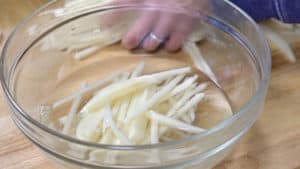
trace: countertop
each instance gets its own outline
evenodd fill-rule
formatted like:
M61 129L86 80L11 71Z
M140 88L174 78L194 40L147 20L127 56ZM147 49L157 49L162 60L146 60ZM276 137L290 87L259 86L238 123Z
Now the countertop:
M287 63L275 62L273 66L270 85L264 109L256 123L237 145L232 153L226 160L216 167L216 169L300 169L300 75L300 57L296 63ZM0 97L0 169L56 169L54 165L49 161L20 133L11 120L9 112L1 89ZM0 42L0 50L4 40L12 29L22 18L28 14L35 8L47 0L0 0L0 30L4 32L4 36ZM294 48L298 44L293 44Z

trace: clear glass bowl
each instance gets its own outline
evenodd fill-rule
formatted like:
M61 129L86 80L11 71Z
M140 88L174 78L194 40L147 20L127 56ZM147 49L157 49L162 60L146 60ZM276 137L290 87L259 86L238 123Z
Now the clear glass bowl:
M125 4L104 5L89 4L68 15L60 15L64 6L64 1L58 0L50 2L39 9L20 23L10 36L5 45L1 58L1 65L0 76L3 89L12 113L12 118L20 130L41 150L63 168L187 168L208 169L213 167L228 155L233 147L244 133L253 125L262 109L269 80L271 62L269 49L263 35L253 20L237 7L225 0L211 0L211 10L204 10L200 12L196 9L180 6L165 7L159 4L139 4L134 2ZM218 82L231 104L234 114L230 117L209 128L206 132L181 139L153 145L127 146L102 145L82 141L62 134L41 124L41 115L36 107L50 97L53 92L57 92L57 85L66 77L73 78L73 84L60 89L61 95L67 95L77 90L82 81L94 81L94 75L80 71L87 67L102 67L109 66L104 63L99 64L97 59L87 59L81 62L72 59L68 50L74 44L68 43L69 33L73 31L73 24L77 28L83 28L98 21L100 25L114 16L121 16L122 20L128 17L137 17L143 11L160 12L175 16L179 15L194 19L194 24L205 33L206 39L199 46L207 62L216 76ZM104 49L109 55L134 54L147 63L147 57L163 57L167 59L180 61L193 66L193 62L187 61L187 55L180 51L174 54L162 51L147 53L142 50L130 53L118 44L114 48L108 47ZM121 67L131 63L115 60L112 62ZM106 30L119 23L115 23L106 25ZM132 23L128 22L122 23L129 28ZM86 29L88 34L95 29ZM114 38L116 31L110 35ZM59 99L58 95L51 99ZM105 70L99 73L106 74ZM97 58L102 58L101 53ZM54 11L57 16L52 15Z

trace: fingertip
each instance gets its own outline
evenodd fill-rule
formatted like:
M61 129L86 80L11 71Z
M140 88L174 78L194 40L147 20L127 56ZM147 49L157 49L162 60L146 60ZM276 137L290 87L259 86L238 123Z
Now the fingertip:
M132 35L128 34L127 35L123 37L122 41L122 45L126 48L130 50L136 48L139 44L139 37L135 36L137 35Z
M181 33L177 32L172 34L167 42L164 47L165 47L166 50L170 52L175 52L179 50L182 46L185 38L185 35Z

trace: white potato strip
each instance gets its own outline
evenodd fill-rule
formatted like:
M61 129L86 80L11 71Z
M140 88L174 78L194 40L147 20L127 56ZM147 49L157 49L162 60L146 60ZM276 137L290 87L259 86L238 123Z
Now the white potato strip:
M95 41L93 44L92 41L86 43L86 45L83 44L85 43L80 44L85 46L72 47L74 48L74 49L70 48L69 51L76 49L76 50L82 48L82 47L85 48L80 51L75 53L74 58L74 59L79 60L85 59L86 58L100 50L108 46L118 42L119 40L120 42L121 37L113 38L110 37L112 36L108 36L108 40L104 39L107 41L101 43L96 40L102 40L100 39L95 39ZM104 32L100 32L99 35L94 35L95 37L100 36L106 37L102 35L106 33ZM95 45L91 47L84 47L86 46L90 46L90 44L91 44ZM84 36L82 35L81 35L79 36Z
M160 125L161 127L160 126L158 133L159 131L159 136L161 137L168 131L169 127L166 126L162 124Z
M144 104L146 101L148 96L149 90L147 89L145 89L143 93L136 94L136 95L132 97L132 99L130 103L130 105L127 112L126 113L125 120L124 118L123 122L128 122L128 121L131 115L132 117L134 113L139 106Z
M188 113L188 117L189 116L191 122L195 121L196 117L196 111L195 113L196 109L197 108L195 108L191 109Z
M159 139L163 141L161 142L168 142L173 140L173 139L167 136L163 136Z
M168 78L178 75L180 75L188 73L192 70L191 69L190 67L186 67L184 68L180 68L166 71L158 73L151 74L138 77L137 77L127 80L133 83L138 82L140 82L142 85L144 81L145 82L157 83ZM128 86L124 86L122 87L126 90ZM107 87L111 87L113 85L119 85L117 84L113 84ZM100 91L96 92L98 93L102 92ZM137 90L138 88L134 89ZM132 82L132 81L134 81L136 82ZM128 85L130 85L129 83ZM132 85L134 84L130 84ZM69 97L71 97L70 95ZM58 103L60 103L59 101ZM55 103L54 105L56 105ZM72 98L73 100L73 97Z
M125 119L130 103L131 102L127 99L122 102L118 115L119 113L117 121L119 124L125 121ZM131 99L131 97L128 98Z
M151 144L155 144L159 143L158 127L158 122L156 120L152 120L151 123L151 127L150 131L151 129L150 136L151 140Z
M145 89L139 101L139 104L142 104L147 101L147 99L149 95L149 89L147 89L149 88Z
M173 96L176 95L181 92L187 89L188 88L197 80L198 76L197 75L193 75L195 76L186 79L171 92L172 97Z
M173 77L174 76L179 75L183 75L188 73L192 70L191 69L190 67L184 67L186 68L181 68L169 70L161 72L148 75L143 76L146 78L151 78L159 80L166 80Z
M169 84L165 86L159 91L154 94L144 105L140 105L136 111L128 117L130 119L139 115L145 112L159 101L167 94L174 89L175 86L182 80L183 76L178 76L172 80Z
M195 119L195 112L196 111L192 110L190 111L186 114L184 114L183 117L182 115L180 119L185 122L191 124ZM159 131L159 135L161 136L165 134L168 130L168 127L164 126L162 126Z
M76 131L76 138L77 138L81 140L94 142L98 140L101 135L101 131L100 129L102 125L102 122L104 114L103 110L100 110L100 111L87 114L86 116L82 118L77 126Z
M200 50L195 42L191 42L187 41L183 46L184 51L189 54L193 61L196 67L207 75L219 88L220 86L215 75L206 61L203 56Z
M174 115L176 111L177 110L186 103L189 99L189 98L198 93L201 92L207 88L207 84L205 83L198 85L194 90L193 90L184 94L183 97L180 98L180 100L178 100L174 106L167 112L167 116L170 117Z
M191 123L190 119L188 114L181 116L181 120L187 123Z
M156 79L141 77L136 77L138 78L131 79L117 83L112 84L102 89L93 97L87 102L81 110L81 111L83 115L88 112L92 112L104 105L106 103L106 99L112 101L123 96L125 96L136 91L144 88L152 84L156 83Z
M99 49L99 50L111 45L115 43L119 42L123 35L118 33L113 36L111 36L112 32L110 31L103 31L101 32L96 34L94 33L90 36L84 37L87 35L79 35L77 38L76 36L70 37L75 40L73 41L67 42L69 43L73 43L71 48L69 48L69 51L85 48L86 48L92 45L97 45ZM81 40L78 42L76 41ZM84 39L85 38L87 39ZM79 44L76 44L77 43Z
M105 123L111 128L115 136L120 139L122 143L128 145L132 145L132 143L120 129L118 129L116 125L113 121L112 117L112 113L111 109L109 105L106 105L105 109L104 122Z
M200 93L196 95L181 108L172 116L176 118L179 117L181 117L183 115L189 110L195 106L199 104L199 102L201 102L205 96L205 94L204 93Z
M141 99L143 96L142 97L141 93L134 95L131 100L130 103L129 107L128 108L128 112L127 110L125 118L123 122L126 123L128 123L130 119L131 120L133 117L134 115L135 117L135 112L138 110L141 105ZM145 104L144 102L143 104ZM144 113L143 111L142 113Z
M113 83L115 83L123 81L128 80L128 79L130 75L130 73L128 72L123 72L122 76L121 74L119 78L115 78L112 82ZM96 93L98 93L97 91Z
M124 74L123 72L116 72L111 75L100 80L95 82L95 83L88 85L85 89L81 90L78 92L72 94L64 98L53 103L53 108L56 108L62 105L67 103L77 97L77 96L85 94L87 92L92 91L108 83L113 81L115 79Z
M270 42L270 45L274 45L283 52L286 57L290 62L294 62L296 61L296 57L295 54L292 49L289 45L288 42L277 33L275 32L271 29L264 26L261 26L261 27L264 31L265 34L267 38Z
M154 111L151 110L148 114L148 116L151 120L155 120L160 123L164 125L166 125L170 127L175 128L179 130L185 131L186 132L195 134L200 133L205 131L205 129L200 128L180 121L163 115Z
M140 62L137 66L132 73L130 78L134 78L139 76L142 75L143 71L144 71L145 63L146 62Z
M130 79L140 76L142 74L144 66L144 62L140 62L133 72L131 74L128 72L124 72L124 75L119 79L118 80L118 81L122 81L127 80L130 78ZM117 82L116 80L115 82Z
M142 143L145 138L146 131L148 123L148 118L146 116L142 115L140 115L132 120L129 125L128 136L128 137L130 140L134 140L137 143Z
M73 102L70 109L69 113L68 113L66 121L62 130L62 133L65 134L69 135L70 134L70 130L72 126L73 121L74 123L74 118L76 117L76 113L80 105L82 99L82 95L78 95ZM84 89L87 85L87 84L88 83L84 82L81 87L80 91Z
M107 129L104 134L103 132L102 135L102 136L99 142L99 143L104 144L110 144L114 141L115 137L111 129L111 128Z
M181 116L181 119L186 122L191 124L195 119L196 117L195 109L197 108L193 108L189 110L185 115Z
M131 100L127 113L126 112L125 122L128 122L128 118L132 115L139 105L140 100L142 96L142 93L138 93L134 95Z
M42 50L59 49L57 50L65 49L69 52L80 50L93 46L97 46L99 50L106 47L111 45L120 41L124 34L126 30L120 28L121 23L116 24L116 26L110 27L110 29L103 30L98 32L92 30L98 30L100 25L97 22L96 16L86 19L88 26L78 26L74 29L72 25L70 25L50 36L42 40ZM73 28L77 34L72 33ZM61 39L60 36L64 36L66 38ZM85 58L89 55L81 55Z
M291 30L295 27L294 26L293 24L283 23L283 22L273 18L271 19L266 22L266 26L270 27L268 28L277 27L275 26L285 29Z
M121 104L121 100L118 100L114 105L112 109L113 114L113 118L114 117L118 115L119 115L119 113L120 107L122 103Z
M194 42L198 42L204 39L205 39L205 31L204 33L203 29L194 29L194 31L190 33L187 39L188 39L188 41Z
M79 60L81 60L97 52L97 51L101 48L97 46L93 46L88 48L87 48L75 53L74 58L74 59Z
M108 130L110 126L109 125L106 121L105 117L106 113L104 111L104 117L102 125L102 133L104 138L105 134L107 134L107 128Z
M128 72L124 72L124 74L125 75L121 76L120 81L124 81L129 79L130 73Z

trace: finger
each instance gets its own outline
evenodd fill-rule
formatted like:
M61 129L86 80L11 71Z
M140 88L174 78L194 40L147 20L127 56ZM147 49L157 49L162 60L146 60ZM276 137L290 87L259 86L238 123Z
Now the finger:
M139 17L130 29L128 33L124 36L122 40L122 44L125 48L129 49L133 49L137 47L148 33L150 32L153 27L157 14L156 15L155 11L143 11L141 17Z
M153 51L157 49L167 38L172 30L172 29L174 22L174 14L167 13L163 12L161 12L159 21L157 22L150 35L145 40L143 44L143 48L148 51Z
M171 52L175 52L180 49L183 44L185 39L187 35L185 33L181 32L173 32L170 37L170 39L166 42L165 46L164 46L167 51Z
M180 49L187 37L193 30L194 28L195 20L194 20L191 18L184 16L180 16L179 18L178 16L178 22L175 24L179 26L174 27L174 29L164 47L169 51L172 52L174 52Z

